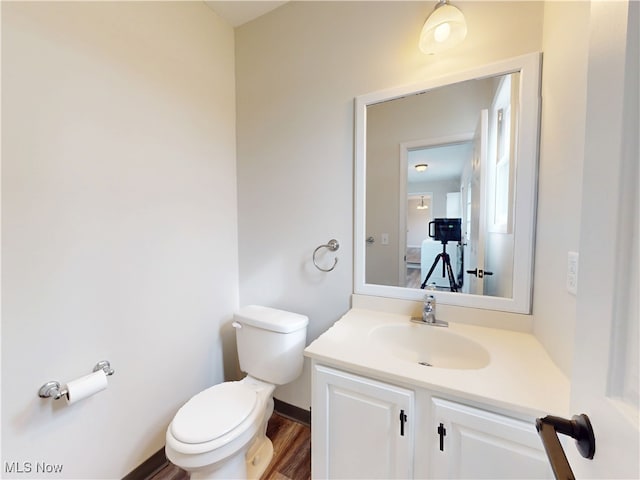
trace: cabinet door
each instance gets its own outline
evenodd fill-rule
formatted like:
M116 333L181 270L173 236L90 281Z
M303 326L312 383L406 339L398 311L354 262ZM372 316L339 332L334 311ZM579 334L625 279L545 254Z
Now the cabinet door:
M533 422L527 422L449 401L432 398L434 416L433 431L434 439L431 460L432 478L517 479L537 478L535 479L554 478L541 442Z
M313 371L312 416L312 477L318 479L376 479L411 478L413 473L414 395L412 391L315 364Z

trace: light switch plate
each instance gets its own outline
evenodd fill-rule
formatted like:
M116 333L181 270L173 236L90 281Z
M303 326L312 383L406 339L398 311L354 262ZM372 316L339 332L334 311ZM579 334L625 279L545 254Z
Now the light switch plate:
M577 290L579 258L579 254L577 252L573 252L569 251L568 256L566 284L567 291L572 294L577 295Z

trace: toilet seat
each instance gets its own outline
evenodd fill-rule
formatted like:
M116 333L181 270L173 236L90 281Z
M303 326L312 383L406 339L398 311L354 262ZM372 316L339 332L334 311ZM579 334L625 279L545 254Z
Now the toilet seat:
M199 444L208 443L227 434L241 425L250 415L258 403L258 397L257 392L241 382L226 382L206 389L193 397L179 409L170 426L171 433L176 440L184 444Z

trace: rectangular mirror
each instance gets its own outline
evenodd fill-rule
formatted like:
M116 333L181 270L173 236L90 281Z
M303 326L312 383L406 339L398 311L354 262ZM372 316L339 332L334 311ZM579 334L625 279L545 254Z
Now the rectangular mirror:
M439 303L530 314L533 267L538 151L541 54L535 53L421 83L363 95L355 99L355 260L354 293L420 301L427 289L434 290Z

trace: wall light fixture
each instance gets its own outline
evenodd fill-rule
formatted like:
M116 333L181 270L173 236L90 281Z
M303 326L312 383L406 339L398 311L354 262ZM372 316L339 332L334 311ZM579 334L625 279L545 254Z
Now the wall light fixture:
M464 15L460 10L449 3L449 0L439 0L433 11L426 20L421 32L419 42L419 47L422 52L426 54L435 54L449 49L462 42L466 36L467 32L467 27Z

